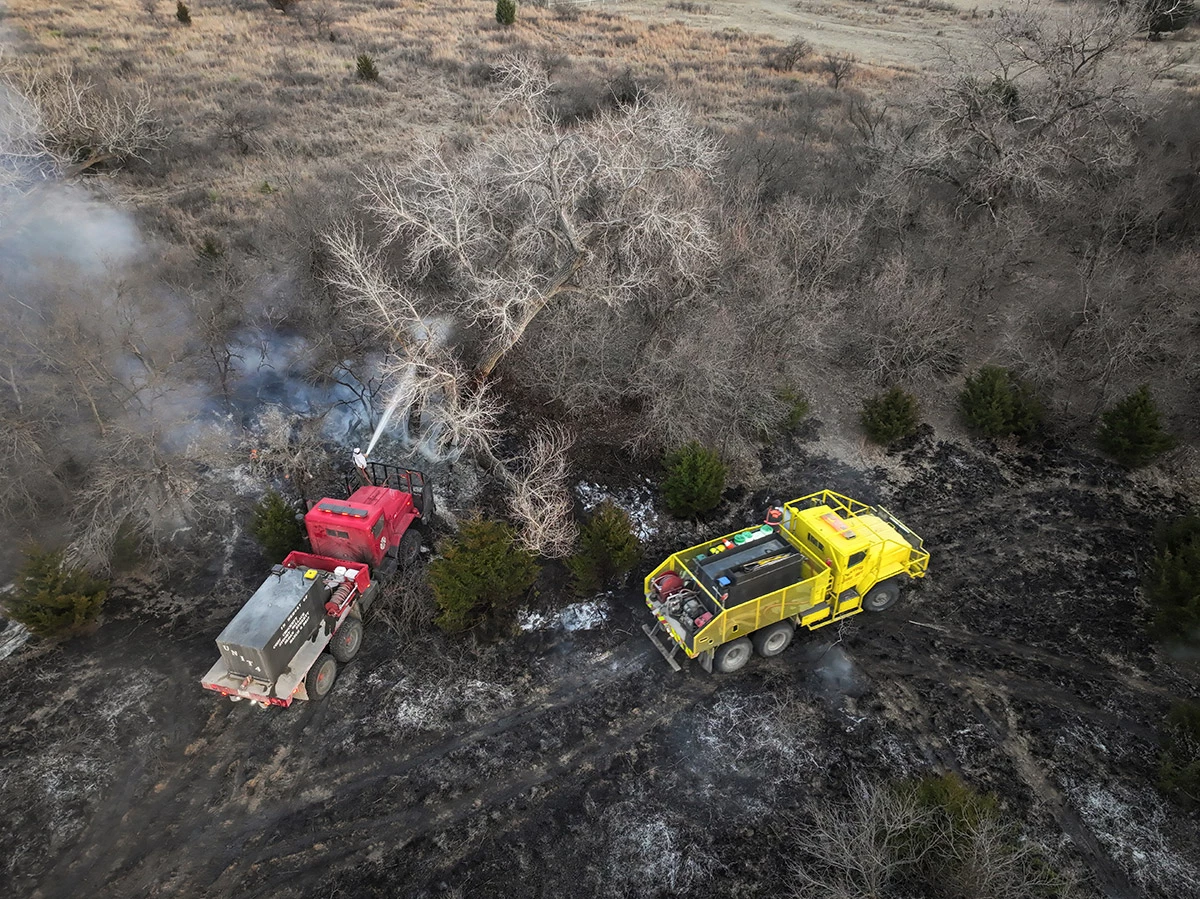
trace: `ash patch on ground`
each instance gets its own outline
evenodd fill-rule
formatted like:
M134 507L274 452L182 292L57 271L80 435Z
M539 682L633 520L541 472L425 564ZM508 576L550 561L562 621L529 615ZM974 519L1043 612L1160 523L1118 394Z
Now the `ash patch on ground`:
M859 783L951 770L996 795L1061 869L1080 878L1083 896L1190 896L1200 863L1200 825L1159 798L1153 786L1158 726L1173 695L1195 696L1196 688L1145 635L1146 608L1137 585L1156 518L1184 509L1178 497L1136 491L1122 473L1064 446L1025 449L935 441L927 434L886 465L863 471L809 453L799 441L764 454L764 478L775 495L797 496L825 487L886 505L924 536L933 555L930 576L892 609L806 635L780 656L726 677L671 672L639 633L645 614L637 581L603 598L605 614L589 628L569 629L570 598L542 597L545 625L498 644L476 645L431 634L401 646L385 629L374 629L325 702L266 712L221 700L198 688L222 622L236 607L231 583L206 596L136 594L121 600L97 633L52 653L29 642L0 662L0 711L9 725L0 740L5 870L18 894L44 897L160 895L246 896L774 896L785 890L817 809L846 800ZM712 522L682 524L651 536L640 573L688 538L757 519L762 491L736 494Z
M585 511L590 511L602 503L608 502L624 510L629 516L633 532L640 541L644 542L652 538L659 531L661 515L655 508L653 484L647 479L643 478L641 483L615 489L582 481L574 487L574 491Z

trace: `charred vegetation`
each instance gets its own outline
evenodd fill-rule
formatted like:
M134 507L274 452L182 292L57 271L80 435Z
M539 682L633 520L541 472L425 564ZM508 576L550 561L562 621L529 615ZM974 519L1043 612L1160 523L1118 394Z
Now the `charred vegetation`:
M0 23L0 508L7 537L0 564L13 580L32 541L40 566L0 602L28 624L0 632L4 870L20 896L712 895L1186 897L1200 878L1196 785L1197 460L1200 321L1200 186L1191 4L999 6L992 17L934 2L847 8L861 27L904 19L946 38L940 62L900 65L821 36L725 27L722 8L682 3L625 16L590 4L487 4L334 0L117 3L111 12L13 0ZM725 678L671 673L642 638L642 577L671 552L761 520L768 505L824 487L887 505L922 532L932 555L928 577L893 609L821 629ZM199 689L218 633L282 550L303 549L294 513L342 490L356 446L429 473L439 513L368 610L325 700L258 712Z

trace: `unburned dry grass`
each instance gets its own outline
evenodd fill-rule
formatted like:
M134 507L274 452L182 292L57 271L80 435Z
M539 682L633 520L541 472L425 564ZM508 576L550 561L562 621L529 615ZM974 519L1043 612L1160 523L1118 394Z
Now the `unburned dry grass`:
M219 254L231 247L254 248L254 224L280 205L279 191L310 177L328 183L366 165L404 160L419 141L446 139L468 145L508 114L496 109L495 68L509 54L531 55L546 65L558 87L557 107L565 120L588 116L617 96L629 98L642 88L662 88L683 99L712 127L725 131L778 113L789 95L827 83L814 59L792 72L773 71L766 65L779 44L760 35L675 21L640 21L589 6L563 11L523 5L517 25L505 29L495 22L493 5L482 0L418 0L408 3L355 0L303 0L284 16L263 0L216 0L191 3L191 26L180 24L168 0L118 0L105 4L45 3L15 0L9 8L10 57L34 60L45 69L68 68L108 93L148 91L171 136L169 146L148 164L123 171L117 194L141 209L153 228L172 243ZM356 58L366 52L380 71L379 81L363 82L355 76ZM859 66L856 84L888 79L893 73ZM351 181L342 193L348 200L354 189Z

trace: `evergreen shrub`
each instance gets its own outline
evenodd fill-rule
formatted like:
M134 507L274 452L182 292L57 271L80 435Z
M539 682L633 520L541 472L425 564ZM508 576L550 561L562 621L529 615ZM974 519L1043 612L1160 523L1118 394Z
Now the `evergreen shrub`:
M667 474L662 487L667 508L678 517L693 517L712 510L719 504L725 483L726 467L716 452L705 447L698 442L693 441L667 454L664 460Z
M626 574L636 564L641 552L639 541L633 533L629 516L622 508L605 501L596 508L581 529L576 552L566 560L572 576L576 593L583 595L596 592Z
M37 636L48 638L66 638L86 632L91 629L103 607L107 594L108 584L66 563L62 550L47 551L35 548L26 553L26 559L17 576L13 590L6 602L8 615Z
M894 387L889 390L864 400L861 416L863 426L869 438L876 443L886 445L898 439L912 435L919 427L919 406L915 397L898 387Z
M479 623L486 614L510 611L537 579L541 569L532 555L520 545L512 528L504 523L476 517L464 523L456 536L442 541L439 547L439 556L429 564L429 578L439 612L435 623L449 633L464 631Z

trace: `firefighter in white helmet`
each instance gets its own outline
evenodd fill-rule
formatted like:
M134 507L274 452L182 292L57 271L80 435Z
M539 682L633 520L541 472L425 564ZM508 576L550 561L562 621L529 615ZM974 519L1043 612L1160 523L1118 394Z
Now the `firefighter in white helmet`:
M360 478L365 486L373 484L367 468L367 458L359 447L355 447L352 456L353 462Z

